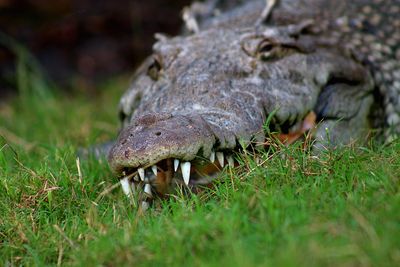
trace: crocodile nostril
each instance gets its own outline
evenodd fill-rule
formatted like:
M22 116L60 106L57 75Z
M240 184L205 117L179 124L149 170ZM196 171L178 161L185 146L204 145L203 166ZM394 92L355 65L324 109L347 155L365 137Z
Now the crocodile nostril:
M161 132L156 132L155 134L156 136L160 136L161 134Z

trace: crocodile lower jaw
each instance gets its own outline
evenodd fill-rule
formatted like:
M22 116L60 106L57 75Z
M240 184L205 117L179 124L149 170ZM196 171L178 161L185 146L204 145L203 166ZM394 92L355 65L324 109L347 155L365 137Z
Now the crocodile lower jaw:
M152 166L135 168L125 168L122 172L122 176L120 182L124 193L130 198L135 198L135 201L142 200L142 208L146 209L149 205L149 201L153 199L155 195L163 196L169 193L174 186L185 186L192 189L199 185L206 185L211 183L218 177L218 173L226 166L230 168L237 165L233 156L233 151L212 151L208 159L198 156L193 161L182 161L178 159L170 158L161 160ZM316 124L316 114L311 111L301 123L298 129L287 134L279 134L275 135L276 139L285 144L290 144L302 137L307 132L315 128Z
M174 185L186 186L190 188L200 185L207 185L217 178L217 174L226 166L230 167L234 167L236 163L233 157L232 153L227 154L219 151L218 152L212 151L209 159L199 158L186 162L171 158L162 160L151 166L146 168L127 168L122 172L121 185L124 192L128 197L133 197L139 191L145 192L139 198L145 201L151 200L155 195L162 196L167 194Z

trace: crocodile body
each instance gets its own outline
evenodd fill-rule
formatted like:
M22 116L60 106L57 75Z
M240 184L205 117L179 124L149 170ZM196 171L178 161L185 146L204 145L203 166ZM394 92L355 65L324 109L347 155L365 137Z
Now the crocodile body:
M195 32L172 38L159 35L151 56L137 71L131 86L121 99L120 110L123 125L117 141L109 153L109 162L112 169L121 176L138 171L143 177L139 183L151 184L153 191L159 191L159 180L149 167L153 166L163 173L163 181L169 183L178 176L186 179L187 165L192 166L197 159L214 159L215 152L222 152L228 155L241 143L262 142L266 139L262 128L268 116L273 113L271 126L275 131L290 132L312 111L317 114L318 127L314 136L318 142L347 143L365 138L372 129L383 128L382 135L388 138L400 131L400 0L285 0L277 1L270 14L259 23L266 4L264 0L242 1L211 0L202 4L193 4L189 10L198 24ZM178 160L182 163L182 174L175 175L171 165ZM186 184L195 184L197 179L185 180Z

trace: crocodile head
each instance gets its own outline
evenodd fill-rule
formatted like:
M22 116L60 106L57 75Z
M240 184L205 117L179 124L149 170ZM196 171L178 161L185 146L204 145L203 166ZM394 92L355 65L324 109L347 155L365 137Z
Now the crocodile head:
M205 176L213 174L212 169L218 169L226 162L233 163L229 155L238 146L240 141L244 143L264 141L263 125L270 114L274 113L271 125L276 131L288 132L313 110L324 129L316 134L323 140L326 127L332 128L330 138L344 142L360 136L368 125L368 113L371 102L372 79L368 71L343 49L319 43L313 33L306 30L307 24L237 29L211 29L190 36L170 38L159 37L159 41L153 47L153 55L138 69L131 87L121 99L120 107L123 126L117 141L109 154L109 164L118 175L124 176L137 171L147 183L152 183L158 192L173 179L181 180L182 175L186 183L193 184L200 183ZM181 161L182 171L176 169Z

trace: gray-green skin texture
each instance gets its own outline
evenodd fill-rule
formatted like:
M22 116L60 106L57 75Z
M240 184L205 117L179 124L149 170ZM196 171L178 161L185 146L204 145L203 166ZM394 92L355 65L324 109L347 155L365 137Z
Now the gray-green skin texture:
M265 138L263 126L268 116L272 116L271 126L276 130L287 131L295 127L313 110L317 115L318 128L315 137L318 144L327 141L336 145L365 139L369 132L377 127L385 129L382 133L386 138L399 131L400 52L399 48L400 36L399 0L344 1L318 0L278 0L270 15L263 21L257 23L265 6L265 1L220 1L214 0L199 4L192 4L191 10L199 24L199 31L172 38L159 35L152 54L136 72L132 84L120 100L120 110L122 126L118 139L109 152L109 164L118 175L126 168L148 167L164 159L171 158L190 161L197 157L209 157L212 151L229 151L237 147L239 142L262 142Z

